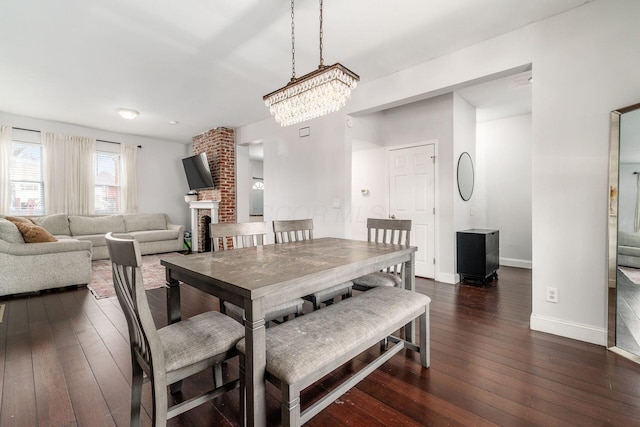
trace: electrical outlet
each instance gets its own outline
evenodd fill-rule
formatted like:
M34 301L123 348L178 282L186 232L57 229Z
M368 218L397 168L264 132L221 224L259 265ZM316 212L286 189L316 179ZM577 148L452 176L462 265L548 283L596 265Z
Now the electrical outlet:
M556 303L558 302L558 292L557 288L547 287L546 290L546 300L547 302Z

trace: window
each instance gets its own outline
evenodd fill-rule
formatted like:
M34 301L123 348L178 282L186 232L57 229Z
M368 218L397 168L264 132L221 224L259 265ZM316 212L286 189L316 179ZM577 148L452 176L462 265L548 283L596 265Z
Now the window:
M119 153L96 151L95 197L95 214L107 214L120 213L121 209L120 194L120 157Z
M10 166L10 184L11 198L10 213L14 215L40 215L44 214L44 191L42 165L42 144L19 141L12 141L12 154Z

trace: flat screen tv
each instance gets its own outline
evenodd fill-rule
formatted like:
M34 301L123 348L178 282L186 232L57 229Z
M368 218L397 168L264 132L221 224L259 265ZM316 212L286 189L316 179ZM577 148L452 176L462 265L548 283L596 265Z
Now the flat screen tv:
M182 159L188 183L189 189L194 190L214 187L214 184L206 153L202 153L197 155Z

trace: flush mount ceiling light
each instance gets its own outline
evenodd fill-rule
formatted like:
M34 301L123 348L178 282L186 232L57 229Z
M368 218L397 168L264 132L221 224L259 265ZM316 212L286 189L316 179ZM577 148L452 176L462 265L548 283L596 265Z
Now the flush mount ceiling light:
M264 96L263 100L278 124L286 126L305 121L337 111L345 105L351 94L351 90L355 88L359 80L359 76L339 63L329 66L324 66L323 55L323 1L320 0L320 63L318 69L296 79L295 72L295 36L294 13L294 0L291 0L292 77L290 82L284 87Z
M131 109L120 108L116 110L119 114L119 115L125 119L131 120L135 118L139 115L139 112Z

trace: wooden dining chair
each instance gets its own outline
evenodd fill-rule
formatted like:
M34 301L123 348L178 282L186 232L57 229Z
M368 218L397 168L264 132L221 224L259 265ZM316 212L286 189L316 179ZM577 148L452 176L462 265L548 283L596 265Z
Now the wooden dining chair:
M167 420L238 387L239 380L222 384L221 363L237 355L236 345L244 336L244 328L231 318L217 311L206 312L156 330L148 302L140 268L142 264L139 244L135 239L113 237L112 232L105 235L112 266L113 281L117 297L128 325L132 368L132 381L130 426L140 425L140 411L143 380L145 376L152 384L153 408L152 420L155 427L165 426ZM185 378L208 368L213 368L214 389L169 407L167 387Z
M387 243L403 245L410 245L410 233L412 225L411 220L386 219L367 218L368 237L366 241L376 243ZM402 286L402 281L404 264L399 264L387 268L381 271L362 276L353 280L353 289L360 291L365 291L372 288L382 286Z
M300 220L279 220L273 221L273 228L275 240L276 243L283 243L301 241L313 239L313 219L302 219Z
M313 219L303 219L301 220L281 220L273 221L273 229L276 243L283 243L309 240L313 239ZM352 290L353 282L349 281L344 283L339 284L307 296L302 298L309 301L313 304L314 309L319 309L322 304L331 304L336 297L347 298L352 295Z
M222 223L210 224L210 234L214 251L237 249L250 247L261 246L265 243L267 230L265 222L249 222L247 223ZM288 319L290 315L298 316L302 314L303 300L298 298L283 303L269 309L265 313L265 322L284 320ZM244 325L244 309L233 304L227 301L222 301L220 307L222 311L235 319Z

